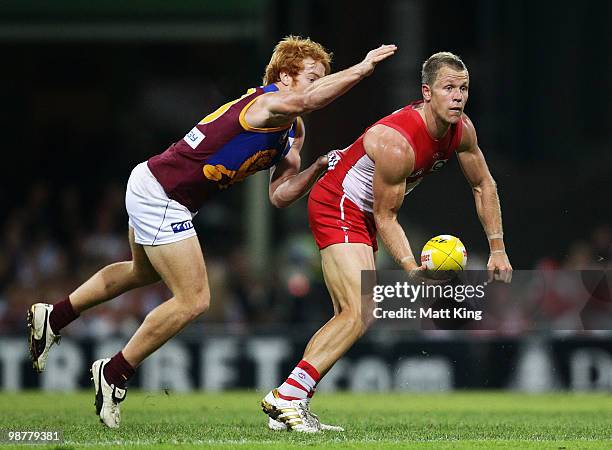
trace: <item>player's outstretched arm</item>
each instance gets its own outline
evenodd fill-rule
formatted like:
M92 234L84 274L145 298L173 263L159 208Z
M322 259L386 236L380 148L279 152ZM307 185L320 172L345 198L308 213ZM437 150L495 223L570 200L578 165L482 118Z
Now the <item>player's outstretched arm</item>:
M419 268L411 249L405 233L397 219L397 213L403 202L406 186L406 178L411 174L414 167L414 152L405 138L397 131L383 125L375 125L364 136L364 146L367 154L375 163L375 168L373 180L374 216L377 230L389 253L402 268L407 271L412 271Z
M295 117L324 107L346 92L363 79L371 74L378 63L393 55L398 47L394 45L383 45L369 52L361 62L345 70L319 78L301 92L291 91L281 91L264 94L249 108L246 119L249 124L265 123L265 125L253 125L257 126L279 126L279 124L291 122Z
M301 172L299 171L301 163L300 153L305 137L305 130L302 120L298 118L298 124L294 141L290 150L286 156L271 170L269 188L269 197L272 204L278 208L283 208L288 206L306 194L318 179L327 169L327 156L321 156L310 166Z
M490 255L487 267L489 271L489 278L503 281L507 283L511 281L512 275L512 268L505 250L501 210L496 184L489 170L483 154L478 145L476 131L470 119L465 114L462 120L463 131L461 143L457 153L460 165L465 176L472 188L475 200L477 213L487 236L490 247Z

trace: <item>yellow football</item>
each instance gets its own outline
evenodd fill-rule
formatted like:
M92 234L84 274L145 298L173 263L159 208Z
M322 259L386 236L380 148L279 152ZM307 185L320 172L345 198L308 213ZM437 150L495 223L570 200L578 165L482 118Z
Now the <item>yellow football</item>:
M463 270L467 263L467 252L462 242L456 237L449 235L440 235L430 239L425 245L421 253L421 263L426 266L428 270L433 272L440 271L451 271L455 272Z

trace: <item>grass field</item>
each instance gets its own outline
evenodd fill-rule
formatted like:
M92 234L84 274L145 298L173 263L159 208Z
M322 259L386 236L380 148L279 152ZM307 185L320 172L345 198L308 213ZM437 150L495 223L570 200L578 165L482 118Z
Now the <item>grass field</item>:
M321 394L313 401L313 409L325 422L345 426L345 433L326 432L314 435L269 431L265 425L265 417L258 407L261 394L250 392L182 395L131 391L122 407L123 423L119 431L103 428L94 414L93 393L52 394L33 392L9 394L0 392L0 430L62 430L65 443L54 448L69 448L111 446L169 448L179 443L184 447L244 448L279 449L302 447L317 448L440 448L445 449L536 448L559 449L612 448L612 398L606 394L573 394L527 395L507 393L405 394ZM12 448L25 448L21 445Z

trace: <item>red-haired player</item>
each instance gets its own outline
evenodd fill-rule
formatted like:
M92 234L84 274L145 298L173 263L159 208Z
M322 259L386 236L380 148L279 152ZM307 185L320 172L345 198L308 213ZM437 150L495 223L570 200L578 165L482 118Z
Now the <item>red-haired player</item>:
M330 75L330 56L321 45L308 39L291 36L279 42L266 69L263 86L250 89L241 97L222 106L199 122L185 137L172 145L164 152L136 166L127 183L126 206L129 217L129 240L133 260L113 264L103 268L66 298L52 305L41 303L34 304L29 310L30 348L34 369L43 371L50 347L58 340L60 330L78 317L83 311L121 295L125 291L163 280L174 296L151 311L124 348L111 358L97 360L91 365L96 397L96 411L103 423L112 428L120 425L119 403L126 398L126 384L142 361L197 317L208 309L210 298L209 285L202 251L191 220L210 196L260 170L271 169L269 197L276 207L288 206L307 192L327 166L326 158L322 157L300 173L300 151L304 138L304 130L300 115L322 108L344 93L373 71L376 64L394 54L396 46L385 45L369 52L363 61L346 70ZM293 402L287 406L299 412L302 422L292 424L291 428L297 430L310 427L311 419L299 403Z

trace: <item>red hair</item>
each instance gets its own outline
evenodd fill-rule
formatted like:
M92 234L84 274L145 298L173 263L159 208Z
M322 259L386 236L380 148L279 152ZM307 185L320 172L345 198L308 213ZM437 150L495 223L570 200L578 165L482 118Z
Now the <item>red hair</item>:
M274 83L280 80L280 75L281 71L285 71L291 76L297 75L304 67L303 60L309 57L317 62L321 62L325 69L325 75L329 74L331 69L330 65L332 56L322 45L313 41L309 38L302 38L298 36L289 35L283 39L276 45L269 63L266 67L263 79L263 85Z

